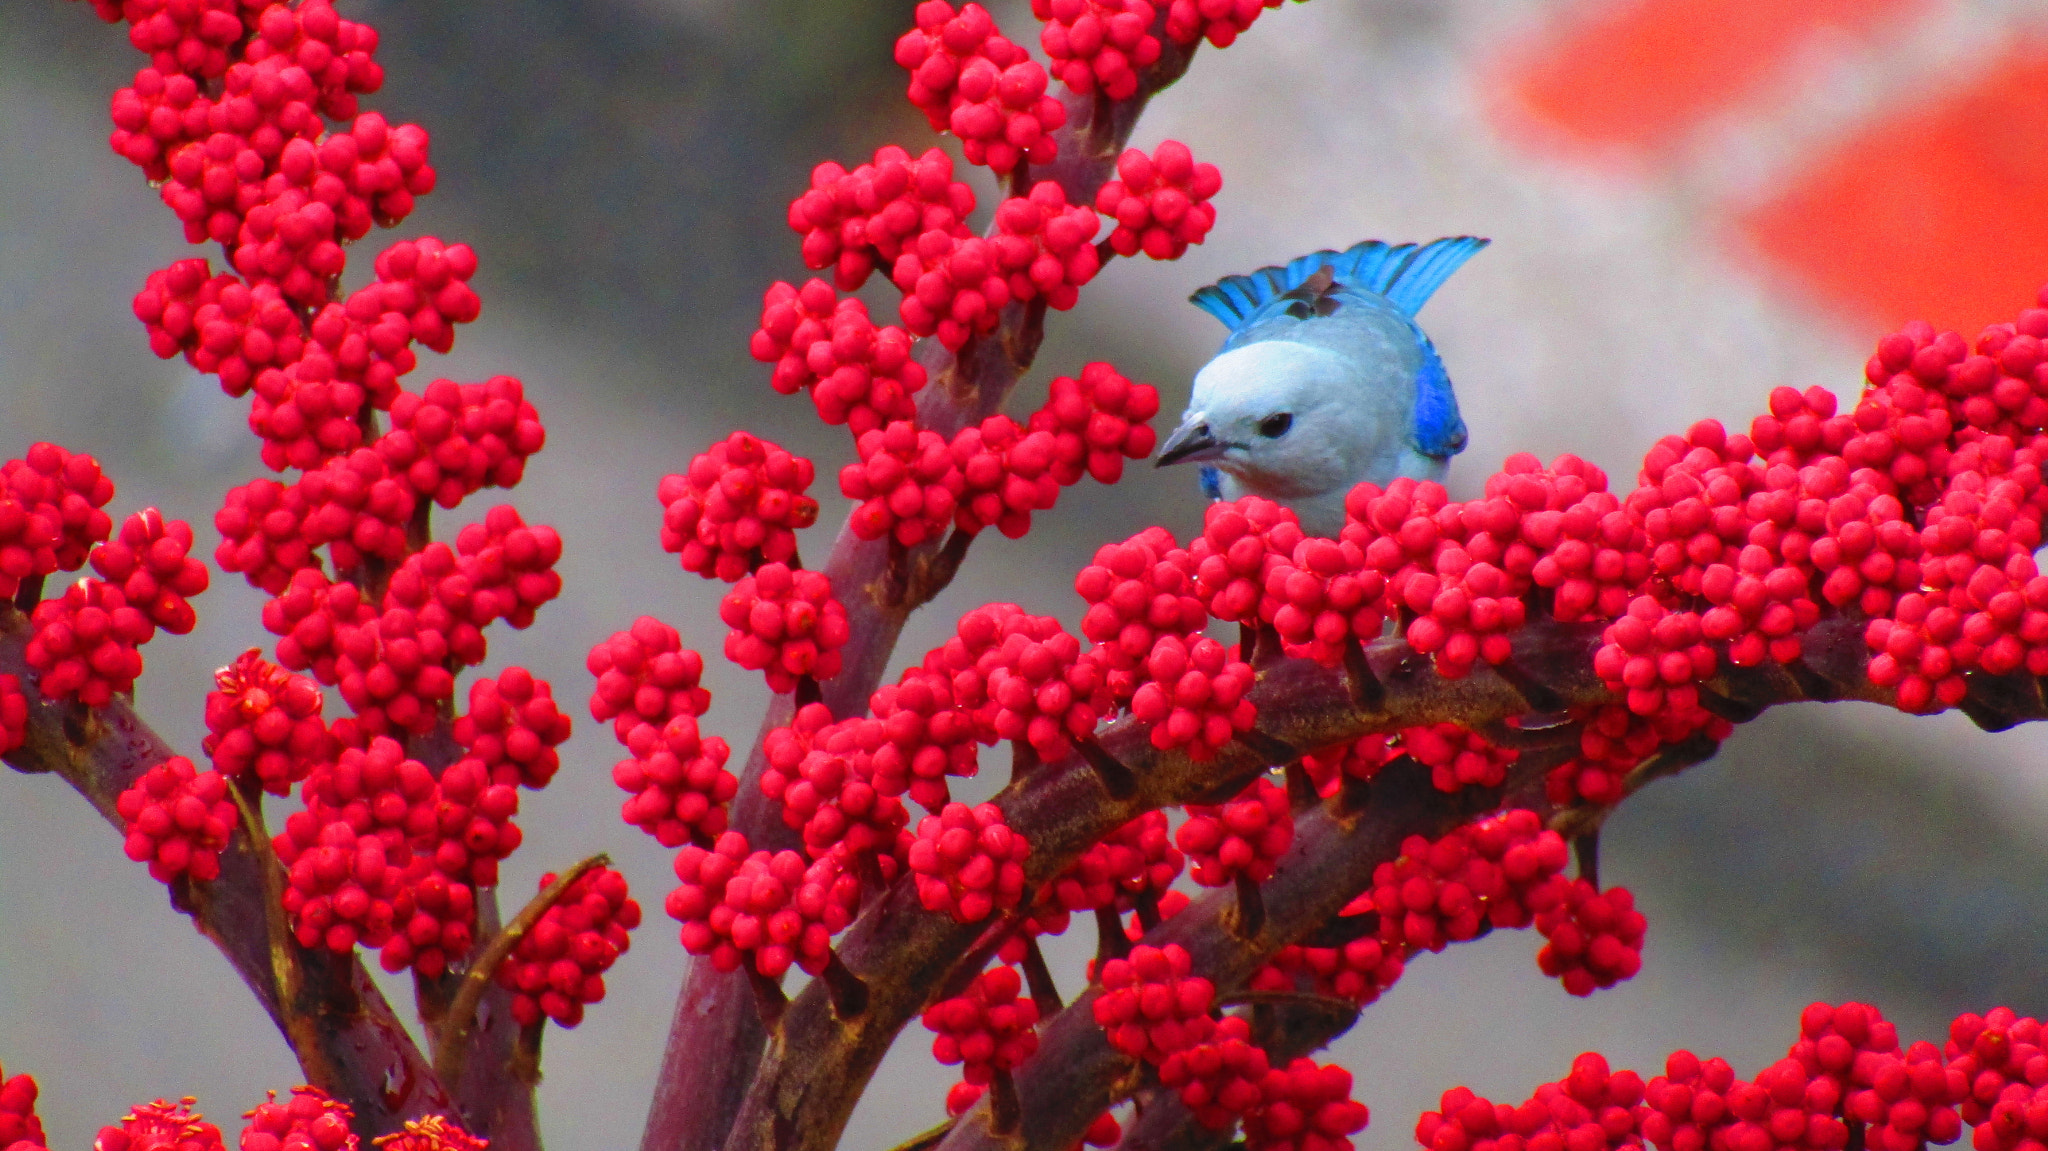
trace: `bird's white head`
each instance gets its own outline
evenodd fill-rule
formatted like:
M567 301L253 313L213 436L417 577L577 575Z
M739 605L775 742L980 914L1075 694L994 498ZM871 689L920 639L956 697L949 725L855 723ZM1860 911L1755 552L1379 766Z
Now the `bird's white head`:
M1405 407L1407 397L1387 396L1358 378L1358 366L1330 349L1291 341L1275 340L1252 343L1216 356L1196 376L1189 406L1178 429L1164 443L1157 463L1207 462L1236 478L1247 491L1284 501L1350 489L1368 462L1396 447L1405 413L1382 410L1391 400Z

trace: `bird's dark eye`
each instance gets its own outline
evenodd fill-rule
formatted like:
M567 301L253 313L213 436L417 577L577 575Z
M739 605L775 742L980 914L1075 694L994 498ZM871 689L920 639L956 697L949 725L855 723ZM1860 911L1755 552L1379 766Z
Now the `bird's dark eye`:
M1291 428L1292 414L1283 412L1266 417L1258 422L1256 429L1260 435L1266 438L1277 438L1283 435Z

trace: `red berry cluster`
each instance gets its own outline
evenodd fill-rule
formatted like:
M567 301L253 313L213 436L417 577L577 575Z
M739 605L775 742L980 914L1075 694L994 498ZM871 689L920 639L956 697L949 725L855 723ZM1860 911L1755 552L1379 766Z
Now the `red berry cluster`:
M926 230L894 260L890 272L891 280L904 295L898 310L905 327L916 336L936 336L947 349L957 351L973 336L994 331L1001 312L1014 299L1007 269L1002 264L998 247L989 239ZM942 5L946 0L925 0Z
M547 1017L565 1028L581 1023L585 1006L605 998L603 974L630 947L629 931L640 925L641 906L629 896L625 876L610 868L598 867L578 878L526 933L495 973L496 982L513 992L511 1012L522 1027L534 1027ZM544 890L558 878L552 872L541 877L539 888Z
M1101 989L1091 1008L1096 1022L1103 1028L1112 1047L1125 1055L1156 1064L1209 1040L1216 1030L1214 1010L1215 988L1209 979L1193 974L1190 954L1178 944L1156 947L1140 944L1125 958L1112 958L1102 964L1098 976Z
M851 172L829 160L813 169L811 188L790 204L789 226L803 236L802 253L806 265L814 270L833 269L836 286L847 291L859 289L876 266L890 268L907 244L926 231L965 235L965 224L977 201L971 186L953 179L952 159L943 149L931 148L915 160L902 147L887 145L877 151L871 163L859 165Z
M1963 1120L1979 1127L1990 1120L2002 1151L2011 1151L2019 1128L2036 1126L2030 1111L2043 1084L2048 1084L2048 1055L2042 1047L2040 1021L2019 1015L2010 1008L2000 1007L1981 1015L1966 1013L1953 1020L1944 1050L1951 1067L1961 1073L1969 1090L1959 1105ZM2040 1142L2045 1134L2028 1129L2025 1136Z
M196 616L186 598L206 590L210 578L204 563L188 556L193 540L192 528L183 520L166 521L157 509L149 508L126 519L115 538L94 548L90 555L91 566L120 590L127 602L142 611L157 626L174 635L188 634L196 624Z
M97 1151L225 1151L221 1133L216 1125L204 1121L203 1116L190 1109L195 1099L186 1097L174 1104L161 1099L134 1107L117 1126L101 1127L92 1146Z
M1537 956L1538 967L1548 976L1560 979L1568 993L1582 997L1634 976L1641 968L1641 951L1646 923L1627 888L1616 887L1600 891L1582 877L1565 888L1556 904L1536 910L1535 927L1548 941Z
M219 853L225 849L238 821L236 806L227 794L228 778L216 771L198 772L189 759L175 755L148 770L117 797L115 805L125 824L124 850L130 859L148 864L151 876L167 884L186 874L199 881L210 881L219 875Z
M539 606L559 596L563 582L555 569L564 548L558 532L546 525L527 525L514 507L501 504L490 509L482 522L465 525L458 534L456 548L460 556L460 574L469 582L472 598L467 616L478 628L500 619L521 630L531 625Z
M436 840L432 841L434 866L440 873L478 887L498 884L498 862L511 854L523 839L520 829L509 821L518 811L519 800L515 782L496 782L482 759L464 758L444 770L439 780L440 797L434 811Z
M1405 972L1404 948L1368 934L1335 947L1288 946L1273 956L1272 960L1253 977L1253 989L1292 992L1304 989L1299 985L1306 980L1307 990L1364 1006L1374 1002L1382 992L1396 984ZM1345 908L1342 914L1348 917L1374 911L1369 892Z
M89 707L106 706L116 693L129 694L143 667L138 647L154 636L156 626L142 610L130 605L116 585L88 578L75 583L60 596L39 602L31 615L32 632L23 654L27 664L38 672L37 683L42 696L53 700L75 699Z
M700 654L682 646L678 632L653 616L640 616L628 631L616 632L591 648L585 665L597 681L590 703L591 716L600 722L610 720L619 743L629 745L634 730L648 725L657 733L676 716L700 717L709 708L710 693L699 685L704 665Z
M1438 1110L1421 1115L1416 1128L1417 1142L1433 1151L1510 1151L1515 1148L1548 1146L1569 1148L1575 1151L1610 1151L1641 1146L1640 1129L1650 1111L1643 1103L1647 1087L1635 1071L1612 1071L1602 1056L1590 1052L1579 1055L1566 1079L1540 1086L1531 1099L1520 1106L1492 1103L1461 1086L1444 1093Z
M921 665L905 669L897 685L884 685L871 696L870 711L881 724L885 741L872 752L872 785L884 796L908 796L929 811L938 811L951 801L946 776L972 777L978 770L976 729L971 712L955 704L952 677Z
M495 678L481 677L471 684L468 711L453 722L452 733L455 741L484 766L494 783L519 783L534 790L546 786L558 769L560 761L556 748L570 735L571 720L556 707L551 686L522 667L511 666Z
M1186 144L1166 139L1148 156L1138 148L1127 149L1117 161L1118 179L1105 183L1096 194L1095 208L1117 221L1107 243L1118 255L1133 256L1141 252L1158 260L1179 259L1189 245L1202 243L1215 220L1215 207L1209 202L1222 187L1220 171L1212 164L1195 162Z
M1653 715L1663 711L1691 711L1698 708L1697 683L1712 675L1718 666L1718 654L1705 642L1698 612L1671 610L1649 595L1633 598L1626 614L1603 631L1602 645L1595 654L1594 669L1611 688L1625 690L1627 707L1637 715Z
M250 1122L241 1135L238 1146L241 1151L358 1151L361 1142L349 1127L354 1113L346 1104L329 1096L318 1088L309 1085L292 1088L288 1101L278 1102L275 1091L269 1092L269 1099L246 1114Z
M659 729L648 723L635 728L628 747L635 754L613 766L612 781L631 795L620 808L624 821L651 834L665 847L676 847L686 842L711 843L727 828L727 806L738 790L738 779L724 767L731 750L723 738L700 736L694 716L677 715Z
M288 585L263 607L262 621L267 631L280 637L275 649L280 664L291 670L312 672L322 683L335 683L339 639L346 631L366 624L375 617L375 607L365 601L353 583L331 583L314 567L294 572Z
M1648 716L1636 714L1625 705L1606 705L1595 710L1581 725L1580 756L1552 770L1547 777L1547 797L1558 807L1580 804L1609 807L1624 798L1627 775L1662 748L1701 733L1718 743L1732 733L1733 725L1695 705L1686 709L1670 707Z
M1032 998L1020 996L1023 981L1014 966L999 965L977 975L964 994L936 1001L922 1013L922 1023L935 1034L932 1056L943 1065L961 1065L964 1082L979 1086L989 1084L995 1073L1012 1071L1037 1050L1039 1012Z
M1302 763L1320 795L1326 798L1334 794L1347 778L1369 783L1385 765L1403 753L1396 736L1375 732L1345 744L1304 755Z
M1068 912L1108 908L1125 911L1139 898L1159 899L1183 870L1186 856L1173 844L1165 812L1154 810L1135 818L1083 852L1067 870L1046 885L1040 900L1050 898Z
M22 581L60 571L76 571L86 560L90 548L107 539L112 530L111 518L101 509L113 496L113 486L92 456L70 453L58 445L40 442L32 445L25 458L0 463L0 595L14 597Z
M663 508L661 539L663 550L678 554L683 570L732 583L764 562L792 562L797 554L795 531L816 523L818 502L804 493L814 478L813 462L743 431L738 431L692 459L685 473L664 476L656 491Z
M1162 636L1194 636L1206 626L1209 614L1194 593L1193 562L1167 529L1154 526L1120 543L1105 544L1097 550L1092 563L1075 576L1075 590L1090 605L1082 620L1081 633L1095 645L1089 657L1103 662L1105 685L1113 702L1124 704L1136 693L1144 661Z
M459 384L441 378L430 383L423 394L400 392L390 405L392 428L377 440L376 447L395 473L402 475L419 497L449 509L486 486L512 488L523 476L526 459L544 447L546 432L534 408L524 397L523 384L514 377L500 375L478 384Z
M1366 565L1364 549L1354 540L1335 541L1317 536L1299 539L1290 555L1264 565L1262 616L1267 616L1290 654L1305 656L1331 668L1341 663L1346 644L1376 639L1381 634L1389 609L1385 596L1387 581L1384 574Z
M875 327L860 299L839 297L824 280L812 279L800 289L779 281L765 292L760 326L751 339L751 353L756 360L775 364L770 386L786 395L808 387L820 418L829 425L846 425L858 437L889 422L915 417L914 395L926 384L925 368L910 357L912 335L895 326Z
M762 792L780 805L785 824L802 832L806 852L814 859L832 855L862 880L894 878L896 841L909 819L899 800L882 793L873 780L873 754L886 740L881 723L860 717L834 723L822 703L801 707L790 726L771 733L767 765L761 776Z
M1029 530L1032 513L1055 507L1062 480L1055 467L1058 442L1048 431L1031 431L1008 416L1000 413L963 429L951 442L951 453L959 468L961 489L955 521L962 531L975 533L993 525L1008 538L1020 538Z
M346 455L338 456L308 470L297 486L307 508L299 529L303 540L312 547L328 546L337 572L356 572L370 556L396 564L408 553L407 532L418 498L402 476L393 472L384 458L373 448L358 448Z
M1256 679L1249 664L1231 657L1222 644L1204 636L1191 641L1169 633L1158 637L1143 664L1144 678L1135 691L1129 706L1131 714L1150 727L1150 742L1161 750L1183 749L1196 762L1211 760L1226 743L1253 728L1257 710L1246 696Z
M1220 805L1186 804L1187 818L1175 833L1176 844L1190 859L1192 879L1203 886L1220 887L1234 883L1241 874L1261 883L1267 879L1294 839L1294 824L1286 788L1262 776L1236 798Z
M957 12L947 0L925 0L916 9L916 27L897 40L894 59L912 74L908 94L911 102L925 112L934 131L951 131L961 139L963 152L971 163L984 164L1002 176L1026 160L1040 165L1051 163L1057 152L1051 132L1065 123L1065 110L1058 100L1046 94L1047 74L1024 50L1001 35L987 11L971 1Z
M1268 597L1267 588L1277 570L1293 556L1305 537L1292 510L1254 495L1229 503L1212 503L1205 509L1203 533L1190 542L1188 552L1195 566L1195 591L1210 615L1221 621L1254 625L1278 614L1278 604Z
M1003 620L1001 639L980 654L975 667L985 683L988 703L975 713L983 741L1006 739L1029 745L1041 758L1050 759L1065 753L1073 739L1091 736L1100 713L1100 676L1094 663L1082 659L1079 641L1050 616L1033 616L1020 612Z
M1363 1130L1369 1121L1369 1108L1351 1099L1352 1077L1348 1071L1337 1065L1320 1065L1306 1057L1293 1060L1286 1068L1270 1068L1261 1083L1262 1102L1245 1115L1242 1127L1247 1151L1348 1151L1353 1146L1349 1137Z
M960 923L981 922L994 912L1017 906L1024 886L1023 863L1030 847L1024 837L1007 826L1001 810L992 804L948 803L939 813L922 818L907 851L907 862L915 880L921 904L929 911L947 913Z
M1070 310L1078 300L1078 288L1090 281L1099 270L1102 262L1093 242L1102 225L1091 204L1068 205L1064 190L1054 181L1036 183L1026 195L1005 199L995 211L995 234L991 241L998 266L1007 274L1012 299L1025 302L1044 295L1049 308Z
M1419 835L1406 838L1400 856L1375 868L1371 900L1380 917L1379 939L1409 956L1420 950L1440 951L1446 944L1475 938L1492 927L1520 928L1529 926L1543 910L1561 904L1568 883L1561 875L1570 855L1561 835L1543 828L1538 815L1525 809L1515 809L1459 827L1433 842Z
M667 914L681 922L680 942L692 955L708 955L719 971L733 971L747 961L762 975L779 979L793 964L816 976L831 959L830 938L850 923L859 898L859 881L830 857L807 863L797 851L751 851L744 836L728 830L710 850L693 845L683 847L674 864L680 884L666 899Z
M921 429L912 421L901 420L861 434L857 442L860 461L847 464L840 473L840 490L847 498L863 502L848 520L852 530L862 539L890 538L907 548L940 537L955 518L963 482L948 441L935 432Z
M1047 25L1041 33L1041 45L1054 63L1054 70L1067 87L1081 95L1100 94L1111 100L1128 100L1137 93L1139 71L1158 61L1162 44L1151 31L1155 18L1155 6L1147 0L1033 0L1033 14Z
M732 629L725 642L725 655L745 669L765 671L770 690L780 693L795 691L800 676L823 681L838 674L841 663L840 649L850 637L845 609L833 593L829 579L824 573L790 568L787 564L772 562L741 578L720 603L720 619Z
M312 570L317 577L318 562L302 525L308 511L305 491L297 485L286 486L272 479L260 478L226 492L222 508L214 514L214 525L222 538L214 553L215 563L225 571L243 574L249 584L274 596L281 595L299 572Z
M204 717L209 733L201 745L218 772L232 780L252 771L267 792L281 796L334 754L333 740L322 718L323 692L307 677L291 674L263 659L260 649L252 648L213 674L217 690L207 693Z
M1158 437L1149 422L1160 410L1157 388L1130 380L1108 362L1087 363L1078 378L1062 376L1051 380L1047 402L1029 419L1031 432L1049 432L1054 436L1053 473L1061 486L1076 484L1083 473L1106 485L1122 479L1124 459L1137 460L1150 456Z
M1440 791L1455 792L1465 787L1496 787L1505 780L1507 766L1520 757L1518 751L1495 746L1483 737L1451 723L1405 728L1400 734L1400 750L1430 769L1433 786Z
M1174 1090L1199 1122L1212 1130L1223 1130L1258 1107L1264 1100L1263 1084L1270 1067L1266 1052L1250 1043L1250 1024L1243 1016L1230 1015L1219 1020L1206 1038L1166 1055L1158 1069L1160 1083Z

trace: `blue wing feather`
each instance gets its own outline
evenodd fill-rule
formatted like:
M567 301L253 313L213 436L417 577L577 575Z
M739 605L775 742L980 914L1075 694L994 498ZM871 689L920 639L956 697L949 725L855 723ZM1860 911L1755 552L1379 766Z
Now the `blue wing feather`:
M1202 490L1207 498L1213 501L1222 499L1221 480L1221 475L1218 469L1212 466L1205 465L1199 468L1199 482Z
M1377 240L1364 241L1341 253L1325 250L1304 255L1283 266L1267 266L1245 275L1231 276L1195 291L1189 300L1234 331L1253 318L1265 304L1303 284L1323 266L1330 266L1338 284L1382 294L1411 319L1448 277L1491 241L1483 238L1462 236L1439 239L1427 245L1406 244L1390 245Z
M1425 339L1422 343L1423 359L1417 373L1412 442L1418 451L1433 458L1444 459L1463 451L1468 438L1466 428L1459 414L1454 393L1441 359L1431 343Z

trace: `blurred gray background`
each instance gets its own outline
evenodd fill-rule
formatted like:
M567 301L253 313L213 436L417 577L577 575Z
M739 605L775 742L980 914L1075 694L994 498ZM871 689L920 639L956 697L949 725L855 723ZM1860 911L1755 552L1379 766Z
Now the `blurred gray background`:
M582 654L594 640L651 611L715 655L717 586L682 573L658 547L655 481L737 425L817 457L825 516L803 547L821 556L846 509L833 481L849 445L799 397L776 397L745 350L765 285L804 274L783 211L818 159L858 162L884 141L929 146L888 52L912 5L851 0L343 0L342 13L380 27L387 86L365 105L430 128L440 188L399 231L473 243L484 317L409 382L518 374L551 432L514 501L566 537L565 593L529 632L492 635L492 668L519 661L550 680L579 725L553 787L524 801L525 847L504 869L515 904L546 870L602 848L629 874L649 917L583 1027L547 1036L542 1125L558 1147L634 1144L685 958L661 909L671 855L618 820L609 734L588 721ZM1822 384L1853 398L1876 328L1842 322L1722 253L1713 205L1748 195L1815 137L1865 116L1955 61L2043 22L2039 4L1931 4L1883 45L1841 45L1747 111L1701 130L1660 174L1604 175L1540 159L1499 138L1478 79L1502 46L1559 18L1563 6L1534 0L1318 0L1269 13L1228 52L1201 51L1188 78L1153 103L1133 142L1180 138L1226 173L1211 241L1176 264L1118 260L1061 316L1013 411L1028 411L1047 377L1102 358L1162 387L1168 425L1220 333L1184 299L1195 285L1318 247L1474 232L1497 242L1444 289L1424 317L1455 377L1473 439L1452 486L1468 495L1508 451L1580 452L1627 486L1648 443L1704 415L1746 424L1772 386ZM1408 1145L1415 1117L1454 1083L1516 1101L1592 1047L1650 1075L1674 1046L1729 1057L1745 1075L1782 1053L1808 1000L1874 1000L1912 1037L1940 1038L1947 1016L2000 1003L2040 1013L2048 793L2038 729L1985 736L1956 716L1919 720L1863 706L1784 708L1739 731L1719 760L1637 797L1608 825L1606 877L1635 888L1651 924L1645 972L1629 985L1575 1001L1534 969L1535 937L1511 932L1420 959L1336 1049L1375 1115L1363 1147ZM242 407L182 363L152 359L128 301L149 271L191 253L157 196L105 146L107 97L139 64L120 32L59 0L0 0L0 422L8 455L44 438L96 454L117 481L116 516L153 504L194 522L208 550L220 491L261 473ZM37 1074L53 1146L81 1147L134 1101L191 1094L231 1131L264 1091L298 1081L290 1054L241 986L86 805L55 779L0 773L0 1067ZM1192 476L1138 466L1116 491L1072 489L1027 542L983 539L955 588L912 624L898 662L928 648L966 606L1004 598L1077 619L1070 578L1096 545L1157 521L1185 530L1200 515ZM200 630L152 643L138 703L175 744L197 754L208 671L260 642L259 595L230 575L199 601ZM855 1116L846 1147L888 1147L937 1119L953 1072L930 1063L928 1036L913 1023ZM745 749L766 696L758 677L712 661L710 727ZM1037 47L1027 7L997 7L1013 39ZM505 496L491 491L443 522L444 535Z

